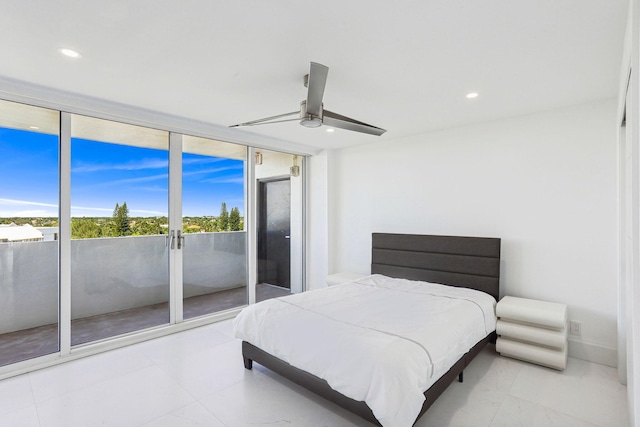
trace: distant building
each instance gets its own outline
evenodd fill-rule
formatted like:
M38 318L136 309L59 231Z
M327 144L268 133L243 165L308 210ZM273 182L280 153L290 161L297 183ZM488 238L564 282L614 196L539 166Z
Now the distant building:
M14 223L9 224L0 224L0 242L18 242L39 241L43 241L44 239L43 233L29 224L19 226Z
M59 231L59 227L37 227L37 231L38 229L43 235L43 240L46 241L51 241L58 240Z

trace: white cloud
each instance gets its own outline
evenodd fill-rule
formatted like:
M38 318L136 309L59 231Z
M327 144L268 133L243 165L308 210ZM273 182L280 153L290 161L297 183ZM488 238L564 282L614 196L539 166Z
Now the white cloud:
M29 201L12 199L0 198L0 205L26 205L37 206L52 207L56 208L59 206L56 204L46 203Z
M0 217L58 217L58 205L54 204L31 201L11 199L0 198ZM110 217L114 208L87 207L71 205L71 211L73 216L102 216L108 212ZM33 206L54 208L56 209L27 209L26 206Z
M145 216L149 215L160 216L168 216L167 212L154 211L150 210L144 210L134 209L130 211L130 214L134 216ZM137 214L135 215L132 214Z
M234 170L243 169L242 165L238 165L234 166L231 166L216 168L199 170L195 171L184 172L182 176L190 176L206 174L213 174L229 170Z
M0 210L0 218L28 217L58 217L58 212L55 210L48 211L46 210L24 210L18 211Z
M115 180L105 181L93 183L91 185L92 188L112 186L113 185L127 184L145 182L154 181L163 179L168 181L168 174L160 174L156 175L146 176L141 177L120 179L121 180Z
M112 208L106 208L92 207L74 206L72 205L71 207L72 215L74 211L81 211L100 212L108 212L113 213L114 209Z
M168 167L168 159L141 159L139 160L120 164L98 163L79 163L71 169L73 173L78 173L95 172L107 170L124 170L131 171L136 170L159 169Z
M21 200L0 198L0 217L58 217L58 205L56 204L37 202Z
M244 184L244 177L231 177L227 178L213 178L201 180L200 182L203 182L217 184Z
M189 158L183 159L183 164L203 164L214 163L226 160L228 160L224 158L212 157L202 157L198 158Z

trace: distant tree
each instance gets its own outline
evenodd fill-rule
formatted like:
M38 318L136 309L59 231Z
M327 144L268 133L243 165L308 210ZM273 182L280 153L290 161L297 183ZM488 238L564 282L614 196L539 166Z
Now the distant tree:
M217 231L217 223L215 218L210 218L208 217L203 220L204 231L207 232L213 232Z
M104 237L115 237L119 236L115 223L113 220L109 220L111 221L101 221L97 223L101 230L101 236Z
M71 238L73 239L96 238L101 237L101 229L99 225L95 223L92 219L84 218L74 218L71 222Z
M243 229L242 227L240 213L238 208L234 207L231 211L229 217L229 231L240 231Z
M116 236L123 236L130 235L131 233L129 216L129 212L125 201L121 207L117 202L113 214L114 231Z
M136 221L130 222L131 226L131 234L136 236L147 235L152 235L163 234L160 220L157 218L136 218Z
M201 217L183 217L182 231L184 234L197 233L201 232L202 226L200 223Z
M221 209L219 217L217 219L217 227L219 231L228 231L229 227L229 214L227 210L226 204L224 201L221 206Z

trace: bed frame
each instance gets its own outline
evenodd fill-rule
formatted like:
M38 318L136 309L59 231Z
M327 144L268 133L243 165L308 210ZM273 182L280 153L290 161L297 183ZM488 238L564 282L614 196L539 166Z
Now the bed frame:
M500 254L500 238L488 238L425 235L372 233L372 256L371 273L395 277L476 289L488 293L498 300L499 296ZM247 342L242 342L242 349L245 369L251 369L253 360L309 390L377 425L381 425L365 402L353 400L332 389L326 381L297 368L269 354ZM438 380L424 393L426 399L416 422L456 378L462 383L464 369L489 341L496 341L494 332L477 343L469 352L464 355Z

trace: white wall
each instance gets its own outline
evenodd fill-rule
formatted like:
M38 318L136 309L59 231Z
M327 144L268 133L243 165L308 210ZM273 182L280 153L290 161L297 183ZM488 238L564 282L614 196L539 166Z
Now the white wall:
M618 106L618 123L626 112L626 127L620 130L620 209L621 213L620 246L621 257L620 261L619 318L619 338L625 341L620 343L620 351L626 350L626 357L620 357L621 362L627 361L626 368L630 425L640 425L640 375L636 375L640 368L640 292L638 288L640 277L638 263L640 235L638 213L640 162L638 147L640 143L640 76L638 72L640 68L640 0L631 0L620 76Z
M321 288L326 286L326 278L329 270L328 257L328 231L329 227L328 216L328 210L329 200L328 193L329 159L333 158L332 152L325 150L317 155L309 157L307 165L308 170L307 195L307 205L306 266L306 290Z
M628 307L629 313L628 318L632 320L628 332L628 371L629 377L628 382L630 391L629 395L630 415L633 425L640 425L640 376L638 372L640 368L640 290L638 284L640 277L636 274L634 278L634 287L628 289L627 295L631 298ZM640 23L640 1L635 0L631 2L632 19L631 67L634 71L632 77L632 105L628 112L632 117L631 121L633 144L636 150L640 143ZM638 230L636 230L635 237L634 257L638 255L638 242L640 238ZM636 168L633 175L637 178L640 174L638 167L640 160L636 154L634 161ZM638 194L635 194L637 200Z
M570 355L616 366L617 271L616 108L615 99L570 108L438 132L419 136L364 145L339 151L331 165L330 186L329 272L345 271L370 273L371 232L390 232L502 237L501 293L569 304L569 318L583 322L583 337L572 337Z

